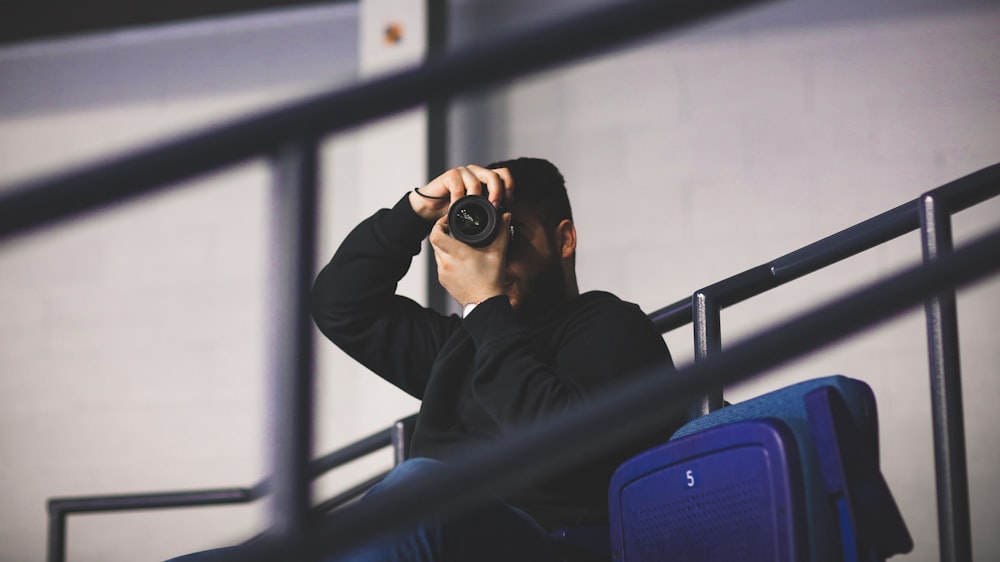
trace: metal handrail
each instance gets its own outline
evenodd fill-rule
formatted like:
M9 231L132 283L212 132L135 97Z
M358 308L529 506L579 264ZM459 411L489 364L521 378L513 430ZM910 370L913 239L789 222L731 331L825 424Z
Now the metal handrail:
M958 179L931 191L912 201L760 266L753 268L712 285L727 304L735 304L916 229L920 222L919 212L921 202L930 198L951 212L958 212L1000 194L1000 163ZM251 488L230 488L196 491L177 491L146 494L54 498L49 502L50 520L50 553L64 552L65 518L68 514L101 511L113 511L250 502L266 495L269 481L265 479ZM415 416L411 416L387 428L314 460L310 466L310 477L315 478L336 467L393 443L393 430L398 435L411 431ZM661 331L665 332L691 322L689 299L653 312L650 317ZM385 474L381 474L321 504L323 512L347 503ZM403 445L397 445L395 453L397 462L404 456ZM63 556L50 557L50 562L60 562Z
M266 537L260 542L218 554L215 562L279 560L286 556L306 558L335 554L425 517L452 515L484 499L489 494L511 488L521 482L549 477L572 464L585 463L611 447L624 447L655 435L694 398L715 386L750 380L759 374L902 313L935 294L972 283L1000 270L1000 228L939 259L904 269L883 280L833 300L736 343L720 353L680 369L670 378L655 370L584 407L488 446L471 448L437 473L415 478L411 486L394 489L326 518L296 537Z
M934 190L915 200L772 261L768 265L752 268L713 286L731 288L733 293L722 292L723 296L736 294L746 299L756 295L747 293L764 285L757 280L763 270L786 272L775 277L774 287L820 269L837 261L880 244L915 228L910 222L921 219L910 215L918 210L918 203L929 198L938 201L951 211L960 211L1000 194L1000 163L961 178ZM61 544L65 533L64 516L73 513L112 510L123 510L249 502L258 499L267 493L268 480L264 479L252 488L232 488L191 492L165 492L154 494L60 498L50 500L50 544ZM387 428L313 461L310 467L310 476L315 478L336 467L394 442L392 435L405 435L412 430L415 415L399 421L393 427ZM325 502L315 509L324 512L346 504L385 475L381 474ZM649 315L664 333L676 327L678 315L675 311L664 316L663 311L674 310L668 307ZM396 448L396 461L402 460L405 447L399 439ZM743 300L727 296L729 304ZM741 286L741 280L752 280Z
M712 293L723 308L741 302L918 229L921 225L919 205L922 199L929 195L945 203L953 214L1000 195L1000 162L962 177L928 192L924 195L841 231L756 267L752 268L702 289ZM677 301L650 314L655 325L663 333L692 323L692 302L690 298Z
M665 331L693 322L696 360L703 360L721 349L721 313L723 309L920 228L925 260L932 261L952 251L951 215L1000 195L1000 164L995 164L925 193L918 198L788 254L697 291L691 299L679 301L653 313L654 323ZM926 305L936 486L941 559L949 562L971 560L971 529L958 340L958 326L955 296L953 291L930 298ZM688 417L703 415L722 406L722 389L714 387L693 403Z
M64 562L66 554L66 538L67 516L74 514L129 511L240 504L250 503L266 496L271 489L270 478L264 478L249 488L221 488L198 490L183 490L128 494L98 495L50 498L47 503L49 518L47 561L52 562ZM393 447L394 465L404 459L416 415L412 415L395 422L392 426L384 428L313 460L308 467L311 479L318 478L331 470L387 447ZM312 507L314 513L325 514L350 502L359 496L386 474L382 473L357 484L335 496Z

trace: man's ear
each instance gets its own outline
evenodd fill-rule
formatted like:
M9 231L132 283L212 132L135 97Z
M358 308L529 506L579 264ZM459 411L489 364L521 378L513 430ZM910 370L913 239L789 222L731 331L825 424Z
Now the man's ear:
M577 243L577 234L574 223L568 219L563 219L556 228L556 238L562 259L567 259L575 254Z

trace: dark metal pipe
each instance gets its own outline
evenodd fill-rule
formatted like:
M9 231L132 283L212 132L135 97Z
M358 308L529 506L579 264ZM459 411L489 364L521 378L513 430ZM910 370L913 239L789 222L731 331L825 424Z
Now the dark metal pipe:
M1000 194L1000 162L975 172L930 191L927 195L930 195L953 214L985 201Z
M448 164L449 140L448 117L450 109L450 100L442 97L426 103L427 141L426 169L429 181L450 167ZM426 0L427 44L427 58L440 58L446 54L448 40L449 0ZM433 251L425 251L423 258L427 265L425 273L427 301L428 307L443 314L449 314L452 301L451 297L438 281L436 264ZM424 244L429 247L429 241Z
M317 145L315 137L307 137L281 146L274 156L273 165L274 177L271 270L270 350L269 376L271 404L270 416L271 488L271 532L278 536L288 537L297 535L307 526L310 516L310 461L312 457L313 417L313 334L308 302L315 266L317 222Z
M786 255L771 262L770 266L777 285L790 281L891 240L918 228L921 224L918 198ZM929 193L939 200L947 201L952 212L960 211L1000 194L1000 164L995 164L943 185Z
M688 298L676 302L650 313L649 316L655 326L661 333L665 333L681 327L693 322L692 299Z
M704 361L720 352L722 348L721 329L721 308L718 302L710 292L703 290L696 293L692 298L694 343L695 349L695 361ZM723 387L711 387L707 393L699 397L689 409L688 419L694 419L708 414L721 408L723 403Z
M915 201L911 201L788 254L771 262L770 266L777 285L800 277L877 246L916 229L920 226Z
M248 503L268 494L271 487L269 478L265 478L251 488L228 488L184 491L55 498L48 501L49 521L47 544L47 562L63 562L66 557L66 532L69 514L84 513L192 507ZM405 458L416 417L413 415L399 420L392 426L376 432L312 461L309 466L310 477L315 478L337 467L391 445L396 465ZM320 514L329 512L357 498L388 473L382 473L355 486L311 508L312 513Z
M312 508L313 512L320 515L329 513L353 501L361 498L369 489L387 476L390 471L385 471L348 489L333 497L318 504Z
M792 252L715 284L708 288L724 307L740 302L908 233L920 227L919 199L909 202ZM1000 195L1000 162L959 178L928 193L947 206L952 214ZM691 299L683 299L649 314L655 326L664 333L692 322ZM769 272L769 278L762 275L764 271Z
M49 512L49 521L47 547L47 562L64 562L66 557L66 514L60 510L54 510L50 503Z
M970 509L969 503L960 361L957 310L955 290L951 289L940 292L927 300L925 306L928 340L938 517L941 560L947 562L966 562L972 560ZM921 237L925 263L932 263L953 252L950 210L930 193L920 198Z
M257 499L249 488L221 488L194 491L120 495L95 496L50 500L48 504L50 513L88 513L129 510L158 509L180 507L191 507L243 503Z
M49 524L47 542L47 562L63 562L66 557L66 548L67 516L74 513L86 513L190 507L247 503L259 497L252 489L242 488L222 488L193 491L101 496L72 497L53 499L48 501Z
M703 291L711 294L714 300L721 309L727 307L763 293L777 286L773 275L771 266L765 264L747 270L706 287Z
M704 290L711 292L723 308L736 304L886 242L918 228L919 222L915 201L911 201L863 222L759 266L750 269L714 284ZM650 316L656 327L663 333L679 328L694 321L691 300L686 298L653 312Z
M276 559L287 552L337 552L424 517L453 513L484 497L491 490L503 490L527 479L544 478L577 463L587 462L609 448L627 446L657 433L690 399L715 386L739 382L902 313L940 290L966 285L1000 269L1000 229L934 262L912 267L735 344L717 355L678 370L674 376L666 377L660 372L650 372L616 393L610 394L584 408L532 428L527 432L498 443L469 451L439 473L426 477L404 489L392 490L330 517L313 528L298 542L271 540L224 554L218 560L247 562Z
M313 460L310 464L309 475L314 478L323 474L332 469L393 444L394 428L386 428L350 444L338 450Z
M398 465L409 457L410 447L413 432L415 428L417 415L416 414L397 420L392 429L392 444L394 464Z
M203 133L195 133L121 156L110 163L100 163L48 177L0 188L0 237L162 189L165 185L271 152L284 141L340 131L407 108L499 84L636 41L657 32L680 29L708 18L760 3L765 0L634 0L622 3L614 2L553 23L546 23L470 44L439 58L428 60L423 66L320 95L246 119L234 121Z
M267 495L270 489L270 478L265 478L250 488L229 488L132 494L104 495L52 498L48 503L49 512L66 514L92 512L155 509L170 507L192 507L221 504L250 502ZM398 428L394 426L379 431L311 462L309 470L311 477L315 478L332 469L393 444Z

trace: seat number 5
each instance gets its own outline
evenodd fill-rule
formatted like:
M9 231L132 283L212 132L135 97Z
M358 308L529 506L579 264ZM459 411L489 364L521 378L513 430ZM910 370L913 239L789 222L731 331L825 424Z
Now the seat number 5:
M693 470L687 470L685 475L686 477L686 485L690 488L695 486L695 478Z

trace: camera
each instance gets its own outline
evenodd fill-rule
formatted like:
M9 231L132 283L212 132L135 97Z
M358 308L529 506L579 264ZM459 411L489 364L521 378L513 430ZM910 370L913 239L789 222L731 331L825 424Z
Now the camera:
M458 240L474 247L481 247L488 246L495 238L500 228L503 209L497 210L486 197L481 195L466 195L454 203L449 210L448 217L448 226L453 237Z

